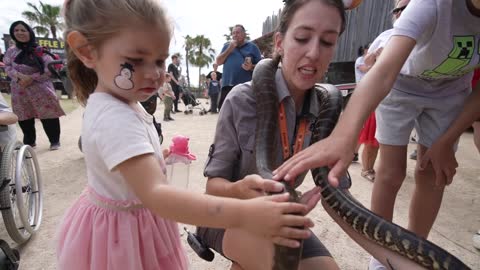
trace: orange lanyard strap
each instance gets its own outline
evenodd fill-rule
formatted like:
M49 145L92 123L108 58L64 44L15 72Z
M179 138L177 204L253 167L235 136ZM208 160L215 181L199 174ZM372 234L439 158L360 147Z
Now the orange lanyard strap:
M301 118L300 124L296 133L296 137L295 139L293 153L291 153L289 140L288 137L288 131L286 115L284 105L282 101L279 106L279 123L281 136L282 150L284 160L286 160L293 154L297 153L302 150L304 142L307 124L307 119L304 117Z

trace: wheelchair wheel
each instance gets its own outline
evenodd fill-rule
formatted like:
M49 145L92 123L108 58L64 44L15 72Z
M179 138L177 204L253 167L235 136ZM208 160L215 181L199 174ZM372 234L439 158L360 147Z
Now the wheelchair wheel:
M43 201L42 190L42 184L39 167L35 152L30 146L15 141L8 144L2 154L1 160L0 179L10 182L0 192L0 205L3 218L7 232L14 241L20 244L28 240L35 231L39 229L42 218Z

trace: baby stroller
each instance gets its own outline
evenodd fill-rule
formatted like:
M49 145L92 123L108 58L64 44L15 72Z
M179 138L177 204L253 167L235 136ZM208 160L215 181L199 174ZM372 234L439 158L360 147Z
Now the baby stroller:
M191 114L193 113L193 109L198 109L200 110L199 114L202 115L207 114L207 111L200 102L196 100L195 96L189 90L185 89L183 89L183 91L182 100L186 108L184 112L186 114Z

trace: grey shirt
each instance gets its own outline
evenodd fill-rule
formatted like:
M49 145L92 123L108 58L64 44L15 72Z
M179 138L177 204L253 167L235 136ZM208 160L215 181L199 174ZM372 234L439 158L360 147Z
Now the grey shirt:
M16 140L16 129L15 125L8 125L8 127L4 129L5 128L0 128L0 147L5 147L10 141L15 140ZM4 112L8 112L12 113L12 111L10 107L9 107L2 94L0 94L0 113Z
M248 82L234 87L225 100L218 120L213 144L211 147L208 160L204 171L204 175L210 178L215 177L221 177L233 182L243 179L245 176L256 172L256 167L254 157L254 153L256 126L256 105L255 96L250 82ZM287 124L289 140L291 144L291 150L294 140L294 134L297 116L295 109L294 101L289 92L284 78L280 69L278 69L275 76L276 86L279 102L283 100L287 117ZM313 123L314 119L320 112L319 104L314 91L308 91L302 114L309 119L309 126ZM279 131L277 135L278 148L277 157L277 164L280 165L283 161ZM310 144L311 134L309 127L305 135L303 149ZM303 180L306 173L299 177Z

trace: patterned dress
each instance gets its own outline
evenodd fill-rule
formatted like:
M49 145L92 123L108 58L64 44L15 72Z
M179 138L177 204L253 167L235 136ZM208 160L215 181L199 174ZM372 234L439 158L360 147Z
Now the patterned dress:
M45 70L43 74L40 74L38 68L16 63L14 61L16 56L21 52L17 47L10 47L5 54L4 58L5 68L8 75L12 80L11 84L12 106L13 111L21 121L33 118L44 119L53 119L65 115L63 110L60 105L51 80L51 74L47 67L48 62L52 61L52 59L49 55L45 54L42 57L45 64ZM14 78L16 78L16 73L20 73L31 76L33 80L32 84L25 88L21 87Z

